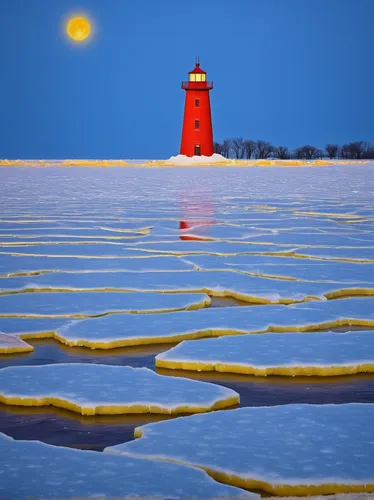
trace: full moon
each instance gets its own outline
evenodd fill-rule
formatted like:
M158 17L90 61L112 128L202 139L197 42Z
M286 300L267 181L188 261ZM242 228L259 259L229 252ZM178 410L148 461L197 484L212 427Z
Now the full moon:
M69 20L67 24L67 32L69 36L73 39L77 41L83 41L89 36L91 31L91 27L89 21L83 17L76 17Z

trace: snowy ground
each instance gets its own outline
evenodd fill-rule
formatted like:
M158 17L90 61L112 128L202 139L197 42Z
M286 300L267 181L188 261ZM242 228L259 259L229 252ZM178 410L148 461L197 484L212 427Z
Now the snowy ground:
M188 157L184 155L176 155L166 159L151 160L147 159L108 159L94 160L90 159L60 160L14 160L0 159L0 167L62 167L102 167L106 168L111 167L151 167L155 168L160 167L198 167L205 166L246 167L250 166L261 167L276 166L281 167L320 166L348 165L373 164L373 160L348 160L334 159L300 160L290 159L286 160L272 159L228 159L216 153L211 156L198 156Z
M119 347L186 341L158 358L179 361L181 356L196 364L207 362L250 364L257 367L306 365L327 367L342 365L372 366L374 323L374 165L369 163L310 166L288 169L258 161L255 168L224 167L216 168L172 168L170 164L142 162L157 168L131 168L131 162L118 163L129 168L60 168L43 163L51 168L0 168L0 364L49 364L36 382L26 387L16 380L11 387L0 376L0 392L10 397L58 397L65 390L71 403L87 396L94 407L95 386L90 383L103 367L98 351L113 351L109 364L132 364L131 355L115 350ZM311 494L329 469L328 453L315 457L315 449L303 444L302 451L287 454L279 431L264 452L284 471L299 467ZM80 375L67 364L60 368L69 372L56 378L48 373L56 359L34 357L33 337L58 339L54 350L64 348L65 363L77 361L76 346L85 346L88 355L79 353L80 362L90 363L95 376ZM230 436L242 442L244 453L234 456L241 464L251 453L242 437L234 436L234 428L217 427L215 434L196 438L201 458L208 458L219 442L221 456L229 456ZM28 486L22 469L38 466L30 454L24 464L16 461L24 442L5 442L16 470L1 466L0 471L6 474L8 489L19 483L20 493ZM373 482L371 476L357 476L367 467L374 467L371 457L362 461L345 452L344 457L343 480L359 493ZM192 402L191 391L179 389L180 378L163 377L173 389L154 388L152 404L187 405ZM363 428L354 430L356 453L367 453L366 443L374 442L374 432L368 424L372 405L361 405L359 413ZM32 418L9 409L10 424L0 423L0 430L12 435L13 429L22 429L21 439L27 439ZM114 399L127 384L106 374L102 379L100 404L105 404L105 397ZM332 455L340 453L335 443L336 420L325 410L323 440L330 442ZM100 460L77 454L78 472L84 474L83 485ZM158 489L159 483L147 490L137 486L127 493L174 495L176 484L169 476L168 491ZM215 379L215 395L206 395L211 404L234 392L220 386L228 383ZM199 497L222 494L219 483L210 482L207 490L185 491ZM126 404L140 402L141 392L129 377ZM352 436L352 420L339 418L339 434ZM306 335L291 332L338 328L349 332ZM291 408L287 418L275 408L272 414L274 426L285 417L285 424L297 414ZM56 471L61 462L56 450L48 450L56 466L52 482L62 480ZM295 446L303 438L289 430L286 446ZM270 376L257 390L266 392L275 384ZM114 475L106 493L119 492L118 481ZM65 498L78 493L79 476L72 492L62 489ZM52 492L48 489L34 489L40 499ZM353 390L350 402L361 401L361 392ZM271 471L264 462L261 477L271 477ZM201 337L231 335L222 339L195 340ZM324 402L334 396L326 384ZM47 439L46 423L37 439ZM183 451L174 440L175 456ZM221 308L210 307L218 296ZM270 332L260 336L242 336L257 332ZM155 349L150 367L155 369L154 355L162 351ZM312 383L298 381L307 391ZM230 301L247 307L227 307ZM364 400L374 404L374 392ZM158 443L151 453L163 453ZM175 470L175 482L185 473ZM202 403L203 389L194 404ZM348 333L358 327L366 332ZM323 492L342 492L338 487ZM203 374L197 373L194 378L204 380ZM350 377L353 388L358 376ZM244 399L246 406L251 406L251 398ZM113 445L124 441L113 437ZM96 358L88 348L96 348ZM108 422L102 432L110 432ZM130 446L141 446L141 439ZM222 416L236 410L224 410ZM92 493L102 493L99 486Z

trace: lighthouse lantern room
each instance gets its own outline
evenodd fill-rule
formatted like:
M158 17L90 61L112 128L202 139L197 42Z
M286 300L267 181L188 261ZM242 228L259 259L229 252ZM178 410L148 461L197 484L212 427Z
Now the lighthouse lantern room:
M180 154L190 157L203 155L208 156L213 156L213 138L209 91L213 89L213 82L207 81L207 73L201 69L199 61L197 61L194 70L190 72L188 81L182 81L182 87L186 92Z

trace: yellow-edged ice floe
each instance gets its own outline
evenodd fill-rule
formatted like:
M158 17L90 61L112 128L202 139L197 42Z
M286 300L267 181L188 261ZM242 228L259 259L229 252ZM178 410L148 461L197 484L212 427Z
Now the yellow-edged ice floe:
M6 334L0 332L0 354L13 354L24 353L33 351L33 347L25 342L20 338L12 335Z
M373 431L370 423L374 421L374 404L308 405L292 404L283 406L242 408L229 411L222 411L148 424L135 429L136 440L107 448L106 452L171 461L195 466L207 471L212 477L224 483L250 489L260 489L272 494L283 496L359 492L374 492L374 469L373 464L374 448Z
M157 374L146 368L134 368L127 366L117 366L81 363L34 366L20 366L3 368L0 372L0 402L10 405L25 406L44 406L49 405L70 410L85 415L137 414L144 413L166 414L197 413L230 407L239 403L239 395L233 390L214 384L182 378L167 377Z
M105 454L94 451L80 450L51 445L36 441L14 440L4 434L0 434L0 451L1 471L0 498L73 499L101 498L130 500L136 498L140 500L163 500L167 498L182 500L208 500L223 499L253 500L260 499L259 495L218 483L211 478L203 471L192 467L147 459Z
M303 282L281 280L281 281L235 273L228 271L217 272L203 271L193 271L180 273L161 272L155 273L134 272L130 273L52 273L33 276L4 278L0 280L0 294L40 291L87 292L123 291L130 292L161 292L166 294L175 293L204 293L219 297L226 296L253 303L272 304L288 304L312 300L321 300L358 295L374 295L374 281L370 284L364 284L360 282L341 285L337 284L312 282L307 283Z
M156 356L156 366L161 368L199 371L215 371L219 372L262 376L273 375L300 376L334 376L338 375L374 372L374 330L365 332L335 333L319 333L307 335L302 333L290 333L254 335L246 335L194 341L185 341L173 348Z
M370 298L352 298L333 301L318 301L287 306L282 305L215 308L210 308L194 311L171 312L166 314L117 314L99 318L76 320L53 318L0 318L0 330L15 335L24 340L36 338L53 338L70 347L82 346L90 348L102 349L164 343L172 343L203 338L248 334L260 334L270 332L301 332L345 326L353 326L374 327L374 301Z
M54 293L25 293L0 296L0 318L23 317L78 318L97 317L112 314L143 314L167 312L181 310L191 310L205 307L210 304L210 297L205 294L182 294L140 293L106 292L99 293L83 292L72 293L68 292L56 292Z

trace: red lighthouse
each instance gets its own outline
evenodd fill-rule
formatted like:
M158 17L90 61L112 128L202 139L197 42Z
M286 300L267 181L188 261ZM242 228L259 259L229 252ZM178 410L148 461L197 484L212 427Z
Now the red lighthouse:
M207 73L200 68L200 64L198 61L193 71L189 72L189 81L182 81L182 89L186 90L184 114L180 154L185 155L189 157L202 155L207 156L213 155L213 138L209 91L213 89L213 82L208 82L206 78Z

